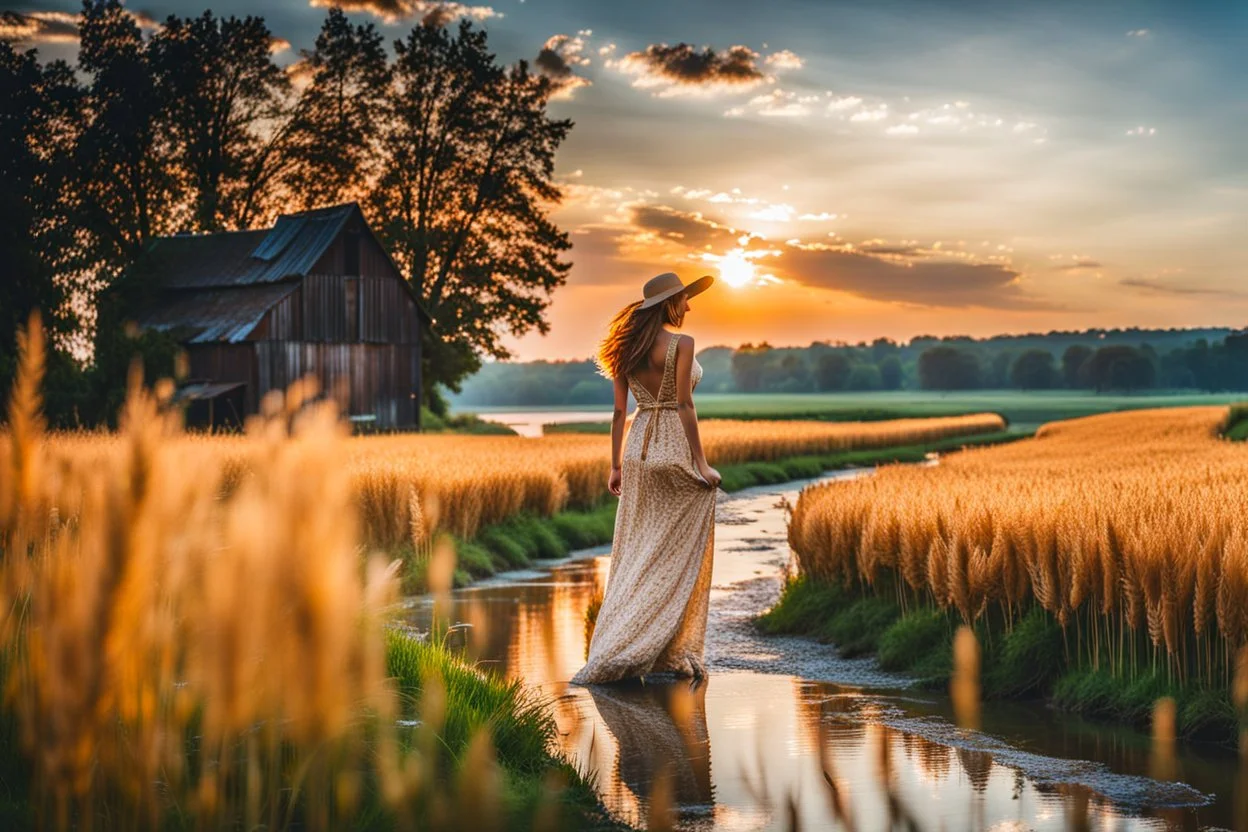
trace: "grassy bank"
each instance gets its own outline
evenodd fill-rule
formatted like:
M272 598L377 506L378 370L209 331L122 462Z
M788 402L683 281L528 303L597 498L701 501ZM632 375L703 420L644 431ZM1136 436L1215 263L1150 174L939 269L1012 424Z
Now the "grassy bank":
M447 649L392 631L387 638L387 673L396 681L403 703L403 718L418 723L410 738L415 745L441 749L436 776L441 784L432 793L457 796L455 802L443 808L459 813L474 810L466 801L485 798L485 810L501 820L503 828L593 829L624 829L607 817L591 785L569 763L549 753L556 728L550 712L518 681L507 682L467 665ZM483 757L476 745L480 736L488 736L495 753L497 780L483 794L478 779L490 776L490 756ZM429 719L438 709L444 713L440 727L432 728ZM429 805L429 810L436 815L440 807Z
M393 630L386 635L386 668L399 694L400 718L407 727L397 737L413 777L429 778L402 815L385 804L367 767L360 772L363 785L352 827L359 830L389 830L413 820L419 828L460 828L459 822L471 818L478 828L625 829L607 816L592 787L569 763L549 753L556 726L550 713L520 682L507 682L469 666L448 649ZM9 714L0 712L0 828L11 830L33 829L48 823L38 823L31 798L30 764L20 752L16 724ZM197 817L176 811L163 818L164 827L174 830L197 828ZM186 765L193 768L199 764L195 738L187 736ZM290 810L295 818L308 810L296 798Z
M1060 710L1148 729L1156 700L1169 696L1176 701L1179 733L1185 737L1233 745L1238 737L1238 718L1226 688L1212 688L1192 680L1183 681L1150 669L1128 675L1108 661L1092 667L1080 658L1079 643L1094 626L1090 618L1071 620L1064 630L1050 613L1036 605L1015 614L1012 627L1004 616L990 610L973 625L982 649L982 690L986 699L1044 698ZM764 633L808 635L833 645L845 657L874 655L883 669L912 675L923 688L947 689L953 668L952 638L963 619L955 610L912 604L903 609L894 587L882 583L876 592L866 593L800 577L786 585L780 601L756 621ZM1143 633L1124 653L1143 657L1153 648Z
M454 538L456 557L455 585L459 587L502 571L527 568L536 560L565 557L574 550L610 543L613 536L617 499L609 498L590 508L564 511L547 518L525 513L498 524L487 526L474 538ZM953 437L923 444L816 455L792 456L773 461L740 463L717 466L722 476L721 488L730 493L751 487L817 477L829 470L897 463L921 462L933 453L945 453L972 446L1004 443L1027 437L1027 433L1004 431L968 437ZM416 552L410 544L405 544L394 554L405 562L404 591L410 593L425 592L428 558Z
M1232 441L1243 441L1248 439L1248 402L1242 402L1231 405L1228 409L1227 422L1224 431L1224 436Z

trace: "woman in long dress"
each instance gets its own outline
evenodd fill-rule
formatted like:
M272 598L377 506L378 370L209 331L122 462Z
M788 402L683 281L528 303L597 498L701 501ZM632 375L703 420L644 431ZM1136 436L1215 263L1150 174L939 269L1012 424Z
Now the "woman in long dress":
M688 299L711 285L710 275L684 286L674 272L653 277L643 288L643 299L629 304L614 317L596 358L601 372L613 379L612 465L608 487L620 499L615 522L610 573L584 667L570 680L575 684L603 683L667 672L699 678L705 675L703 651L711 577L716 495L721 475L709 465L702 450L692 392L702 375L692 337L668 329L680 327L689 308ZM637 412L624 444L628 392L637 400Z

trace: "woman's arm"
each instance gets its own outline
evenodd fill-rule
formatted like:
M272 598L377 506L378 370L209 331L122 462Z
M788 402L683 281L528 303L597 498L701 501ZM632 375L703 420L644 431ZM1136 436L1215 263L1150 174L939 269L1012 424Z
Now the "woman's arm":
M677 412L683 425L692 455L693 465L700 475L713 487L718 486L720 479L718 472L708 464L701 444L697 416L692 394L692 366L695 349L693 337L686 335L679 335L676 358L676 388Z
M622 473L622 446L627 410L628 387L626 377L622 373L613 378L614 396L614 402L611 433L612 450L611 465L611 470L608 483L608 490L617 497L621 495Z

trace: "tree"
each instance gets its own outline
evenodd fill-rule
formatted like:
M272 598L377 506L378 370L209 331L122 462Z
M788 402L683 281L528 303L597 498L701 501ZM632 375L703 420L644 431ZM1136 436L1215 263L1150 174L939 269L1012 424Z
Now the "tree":
M207 11L193 20L170 16L150 44L155 79L166 108L168 134L177 158L176 168L192 195L191 220L196 230L210 232L249 227L264 209L263 198L286 141L287 105L290 79L272 60L271 47L273 37L261 17L217 17Z
M367 201L371 219L436 324L425 351L425 395L434 403L433 385L440 382L456 392L463 377L480 367L480 356L510 357L501 340L504 329L517 336L534 329L545 334L550 327L544 316L552 291L564 283L571 265L559 257L572 247L569 238L547 216L562 195L553 178L555 152L572 127L571 121L550 119L545 112L554 88L549 79L532 74L524 61L506 71L487 49L486 34L463 20L455 33L433 25L419 25L396 46L395 85L382 134L383 161L379 182Z
M888 355L878 363L882 390L897 390L901 388L903 380L903 370L900 358L896 355Z
M1059 376L1051 352L1041 349L1032 349L1025 352L1015 361L1010 371L1010 378L1013 385L1025 390L1049 389L1056 386Z
M285 137L284 158L280 175L291 205L306 209L363 198L377 174L380 162L379 143L389 92L391 76L382 36L371 23L352 26L343 11L331 7L312 50L303 53L299 69L311 77L296 106Z
M982 375L978 357L972 352L948 346L938 346L926 350L919 356L918 369L920 384L923 389L936 390L964 390L975 389L981 386Z
M1066 386L1073 389L1084 386L1080 372L1084 364L1093 354L1093 350L1087 346L1075 344L1068 347L1062 355L1062 375Z
M805 359L798 352L789 352L783 356L780 362L776 379L776 388L785 392L809 392L811 388L811 375Z
M868 362L858 362L853 365L849 378L846 384L848 390L865 391L879 389L882 385L881 373L876 365Z
M847 357L840 352L827 352L816 358L815 375L815 381L816 389L822 392L843 390L851 372L851 364Z
M758 392L761 388L771 347L764 342L756 346L749 344L744 344L735 351L731 358L731 370L736 388L741 392Z
M1099 392L1108 389L1119 389L1129 391L1153 386L1155 378L1155 368L1151 360L1142 350L1126 345L1114 345L1100 348L1085 362L1081 370L1081 377L1085 378Z
M32 310L41 310L45 330L57 341L64 340L77 320L67 307L65 285L58 279L66 251L70 249L72 228L66 218L67 207L62 195L71 172L73 114L80 106L82 91L68 65L58 61L41 68L34 51L19 53L8 43L0 40L0 217L0 263L5 268L0 283L0 405L7 401L16 370L16 338L19 327L25 327ZM45 412L53 423L67 424L74 399L70 392L78 373L63 349L52 349L46 367L52 388L47 391Z
M1002 349L992 357L984 384L990 388L1004 388L1010 386L1010 370L1017 355L1016 351L1009 349Z

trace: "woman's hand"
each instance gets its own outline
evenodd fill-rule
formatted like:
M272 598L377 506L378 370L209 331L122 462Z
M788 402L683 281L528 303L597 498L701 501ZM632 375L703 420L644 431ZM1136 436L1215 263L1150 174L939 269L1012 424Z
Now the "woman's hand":
M621 468L614 465L611 469L608 482L608 489L611 494L618 497L621 495L622 477L622 472Z
M705 459L699 461L696 465L697 470L700 476L713 488L717 488L720 484L721 480L721 476L717 470L709 465Z

